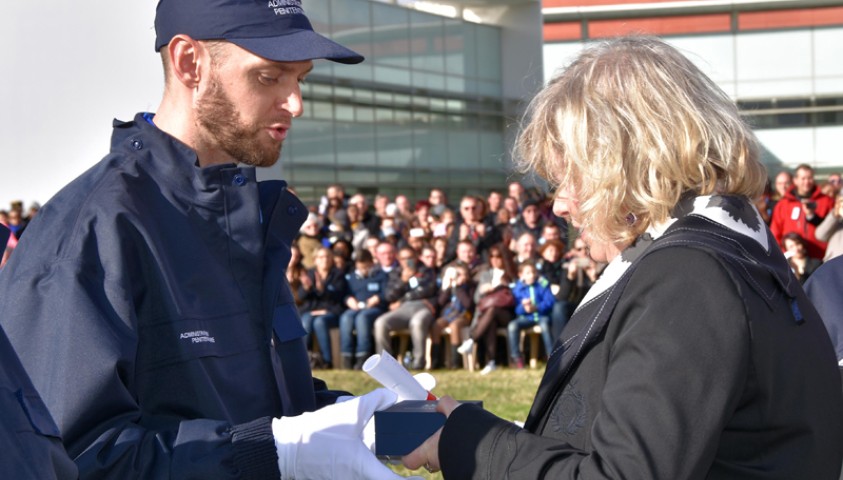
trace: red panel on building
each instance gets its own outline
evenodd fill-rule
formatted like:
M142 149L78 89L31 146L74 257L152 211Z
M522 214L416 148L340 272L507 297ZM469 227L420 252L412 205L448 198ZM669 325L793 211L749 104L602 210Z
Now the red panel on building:
M676 0L545 0L541 3L544 8L553 7L569 7L592 6L608 5L640 3L661 3Z
M581 39L581 22L562 22L558 23L544 24L543 34L545 42L562 41L577 40Z
M729 32L732 24L729 13L720 14L685 16L649 18L637 18L614 20L596 20L589 22L588 33L590 38L610 37L628 34L641 34L664 35L699 33Z
M803 9L740 13L738 17L738 29L743 30L751 30L816 26L843 25L843 7L831 7L827 8Z

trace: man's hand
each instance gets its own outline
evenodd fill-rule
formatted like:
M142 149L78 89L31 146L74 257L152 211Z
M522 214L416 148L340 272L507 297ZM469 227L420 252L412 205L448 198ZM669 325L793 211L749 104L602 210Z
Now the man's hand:
M402 478L380 462L362 441L363 430L376 411L385 409L394 404L398 396L384 388L379 388L367 394L294 417L275 418L271 424L278 453L278 463L282 478L335 479L375 479L394 480Z

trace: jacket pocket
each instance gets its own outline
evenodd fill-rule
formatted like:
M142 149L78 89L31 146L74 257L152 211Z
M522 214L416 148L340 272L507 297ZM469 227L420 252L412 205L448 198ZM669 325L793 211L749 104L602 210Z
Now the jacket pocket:
M35 433L46 436L60 438L59 430L47 408L37 393L33 392L28 393L21 390L13 391L6 388L0 388L0 410L5 418L4 423L9 420L16 433Z
M144 346L138 353L138 366L140 371L207 357L225 357L256 349L268 343L251 319L248 312L243 312L214 317L179 319L164 323L158 323L154 325L142 326L139 330L140 337L138 345Z

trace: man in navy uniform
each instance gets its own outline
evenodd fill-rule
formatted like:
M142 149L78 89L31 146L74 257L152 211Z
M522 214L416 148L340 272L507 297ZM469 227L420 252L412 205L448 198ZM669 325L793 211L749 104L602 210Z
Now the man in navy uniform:
M160 0L154 25L165 74L165 93L156 114L140 113L130 122L115 121L110 154L62 190L42 209L0 277L0 321L55 421L82 478L332 478L340 471L345 478L397 478L365 447L360 434L373 412L394 403L395 395L383 389L334 405L339 395L312 378L301 325L285 275L291 243L308 211L281 181L257 182L254 167L274 165L295 118L303 112L300 86L318 58L358 64L362 56L314 32L298 0L275 2L248 0Z

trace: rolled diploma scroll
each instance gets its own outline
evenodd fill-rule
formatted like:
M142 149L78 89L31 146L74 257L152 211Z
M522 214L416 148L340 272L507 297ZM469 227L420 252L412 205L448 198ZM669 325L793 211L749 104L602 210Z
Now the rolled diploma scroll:
M410 400L436 400L437 398L425 389L394 357L387 353L371 355L364 363L362 369L386 388L396 393L398 397L397 401Z

